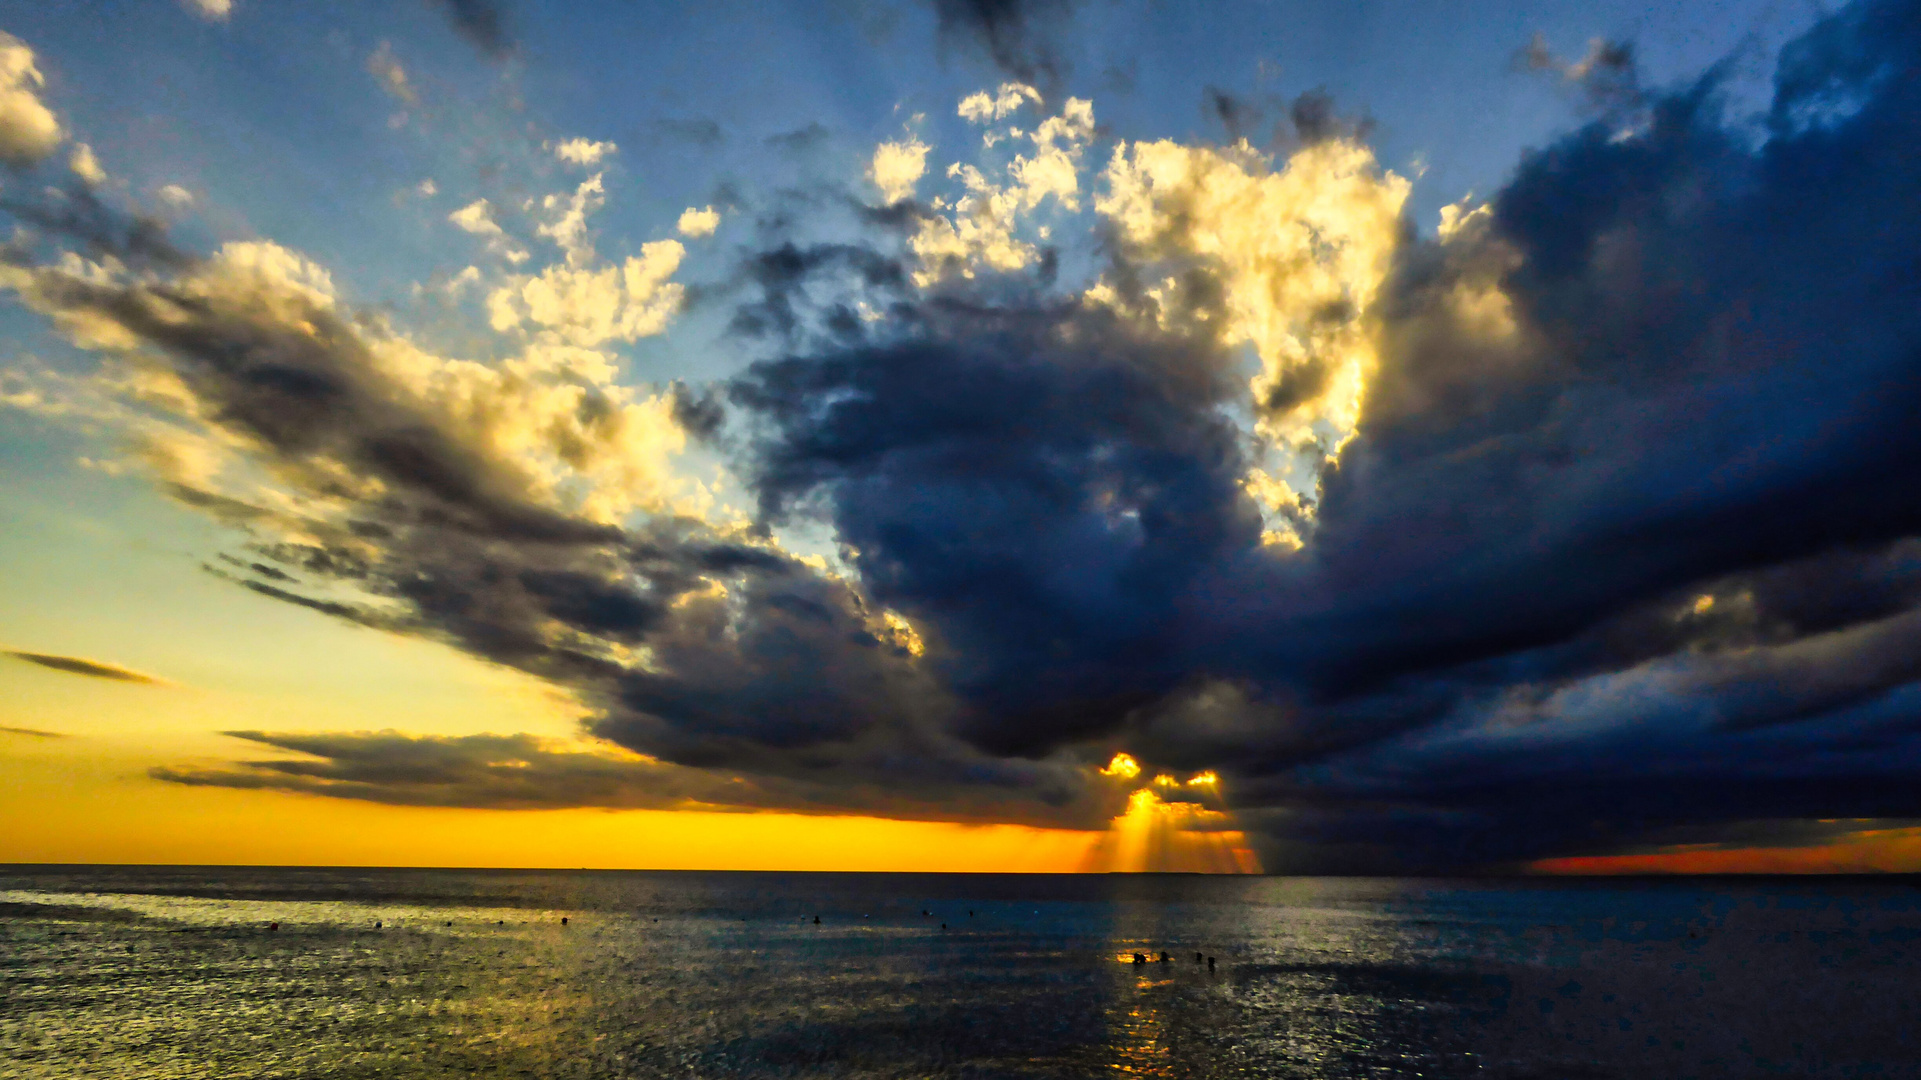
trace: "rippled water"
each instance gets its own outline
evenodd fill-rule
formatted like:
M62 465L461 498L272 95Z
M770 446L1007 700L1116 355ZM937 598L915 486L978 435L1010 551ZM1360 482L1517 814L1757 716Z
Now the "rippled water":
M1921 891L1900 882L1454 882L1344 879L388 871L137 868L0 868L0 1077L1082 1077L1613 1077L1921 1075L1913 1018L1921 1015Z

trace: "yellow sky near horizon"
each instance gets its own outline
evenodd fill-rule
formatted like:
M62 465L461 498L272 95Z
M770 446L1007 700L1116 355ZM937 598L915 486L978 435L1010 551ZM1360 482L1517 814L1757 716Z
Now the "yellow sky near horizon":
M241 598L252 617L284 624L285 637L263 633L247 656L201 657L188 677L143 655L138 662L88 651L87 659L123 665L166 681L159 686L83 676L0 656L0 727L53 733L53 737L0 730L0 862L522 867L539 868L1073 872L1087 869L1102 832L767 812L578 809L510 810L396 806L291 793L186 786L151 778L150 767L283 755L219 734L223 730L327 731L401 729L417 734L459 735L513 731L561 739L576 737L581 709L547 683L428 641L340 625L266 601ZM12 640L3 648L47 651L47 642Z
M0 732L0 822L0 863L115 863L662 869L984 872L1074 872L1083 870L1103 833L1018 826L901 821L852 816L605 809L503 810L395 806L298 794L176 785L146 776L151 759L82 737L48 738Z

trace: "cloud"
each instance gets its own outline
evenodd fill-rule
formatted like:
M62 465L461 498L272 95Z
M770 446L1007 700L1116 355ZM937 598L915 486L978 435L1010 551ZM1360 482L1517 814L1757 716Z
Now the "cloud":
M55 670L103 679L153 685L164 685L163 680L118 665L76 657L8 649L0 651L17 659Z
M109 221L86 234L107 263L11 263L1 283L115 362L94 386L244 453L246 469L218 469L199 487L168 480L162 490L234 527L248 551L212 571L259 595L347 621L432 638L565 686L597 712L593 733L654 759L686 785L737 805L770 805L952 819L1093 820L1072 761L1004 762L966 746L942 727L949 698L918 663L915 627L823 568L790 555L745 527L701 519L671 463L685 441L673 399L617 385L612 357L563 339L647 333L668 316L594 308L603 286L655 297L679 245L608 268L553 266L552 297L531 294L529 319L549 329L499 366L446 359L349 313L324 267L270 242L233 243L204 258L120 237L126 225Z
M514 52L515 45L508 32L504 6L491 0L437 0L445 11L454 30L488 58L497 61L503 60Z
M988 145L1029 143L1032 151L1013 154L996 175L973 165L955 162L946 174L961 183L963 194L937 197L928 204L932 213L919 214L908 246L922 264L914 279L925 287L949 278L970 279L982 271L1003 273L1025 269L1043 260L1039 242L1048 236L1047 226L1031 227L1031 220L1045 201L1067 213L1080 210L1080 162L1094 135L1094 116L1091 101L1068 97L1056 115L1046 117L1030 132L1013 127L987 135ZM895 183L902 182L910 165L921 162L911 146L884 143L876 152L870 177L880 185L882 165ZM1003 96L1013 109L1033 99L1027 87L1002 87ZM994 104L975 111L981 117L1005 116ZM984 92L964 100L961 107L966 114L970 102L989 102Z
M677 231L686 236L693 238L709 236L716 232L722 216L711 206L703 208L687 208L680 216L677 222Z
M495 219L493 206L487 198L480 198L450 213L447 220L463 231L484 238L487 243L487 250L496 254L511 264L519 264L529 258L530 254L511 239ZM423 185L431 185L431 180ZM427 194L423 186L421 192Z
M553 152L560 160L585 166L592 166L598 164L608 155L617 151L616 145L612 141L598 142L580 136L554 145Z
M188 11L211 21L225 21L231 14L234 0L182 0L182 4Z
M1240 491L1241 439L1221 407L1233 397L1232 358L1203 337L1146 334L1099 309L1004 311L931 307L916 312L920 330L904 339L758 364L730 387L731 400L761 424L748 477L767 521L817 514L831 523L871 600L903 613L927 641L927 661L961 702L954 723L966 739L993 754L1045 754L1064 743L1114 730L1129 712L1174 690L1195 660L1182 639L1182 599L1208 572L1211 563L1258 544L1259 516Z
M1068 69L1058 39L1075 9L1075 0L932 0L941 40L982 56L1006 74L1025 83L1058 84Z
M154 779L183 785L272 790L400 805L506 810L579 808L733 810L774 809L805 813L842 813L855 809L887 815L904 807L883 797L867 803L858 791L815 801L827 793L780 781L754 781L669 766L605 742L563 742L526 735L416 736L392 731L306 734L229 731L223 734L298 756L255 760L215 767L157 767L149 771ZM981 808L961 800L942 806L914 805L916 819L973 821Z
M501 228L492 216L492 207L488 199L481 198L449 214L448 220L464 231L481 236L494 237L504 235Z
M391 96L409 105L418 104L419 98L404 69L395 56L389 43L383 41L369 57L366 63L367 70Z
M1515 54L1513 64L1517 70L1558 74L1565 85L1578 91L1591 109L1606 112L1617 112L1639 106L1645 100L1632 45L1598 37L1591 39L1583 56L1577 60L1565 60L1554 55L1544 35L1537 33L1526 46Z
M705 148L714 148L725 141L725 135L717 122L707 118L667 119L656 120L653 125L661 135Z
M50 155L64 138L64 132L58 120L38 96L44 81L31 48L17 38L0 31L0 160L16 166L32 165Z
M1014 292L966 293L910 306L914 335L871 330L749 371L731 398L759 434L744 472L771 524L799 515L827 523L867 595L910 619L958 707L955 730L988 753L1041 755L1110 738L1167 767L1229 766L1225 785L1298 866L1449 867L1604 846L1660 828L1766 817L1910 816L1917 755L1912 580L1921 498L1901 463L1917 451L1908 415L1921 333L1902 262L1921 225L1909 202L1917 90L1875 77L1915 42L1906 5L1869 3L1834 16L1785 52L1767 141L1757 148L1713 113L1715 77L1648 101L1645 126L1601 120L1530 156L1485 207L1454 209L1444 238L1419 240L1404 219L1406 183L1380 170L1352 133L1323 134L1274 165L1254 152L1133 143L1116 148L1096 207L1114 227L1116 263L1088 299L1116 321ZM1223 386L1237 342L1254 346L1263 370L1242 392ZM1061 343L1085 341L1117 366L1110 370ZM1293 543L1261 545L1254 537L1285 525ZM1253 441L1221 418L1245 408Z
M1106 191L1097 204L1126 255L1127 274L1101 286L1097 295L1148 320L1205 318L1229 346L1251 344L1262 368L1248 383L1256 429L1268 444L1264 459L1250 462L1247 488L1269 513L1273 541L1297 545L1320 471L1356 433L1378 365L1374 300L1401 253L1409 181L1379 168L1370 149L1352 138L1333 137L1307 143L1277 169L1243 142L1225 150L1160 141L1119 146L1104 175Z
M681 307L682 286L670 280L686 250L678 241L664 240L644 244L640 255L630 257L622 264L596 268L553 265L538 275L515 278L491 294L488 303L492 328L503 331L530 324L570 346L594 347L611 340L631 341L661 332Z
M768 136L763 141L765 145L789 153L805 153L823 145L832 137L828 128L818 122L812 122L805 126L794 130ZM717 143L718 129L715 133Z
M0 734L7 734L35 738L51 738L55 739L72 737L64 733L54 732L20 727L0 726Z
M959 116L975 123L987 123L1003 119L1028 104L1042 105L1042 96L1032 87L1016 81L1001 84L997 92L980 91L961 100L957 110Z
M545 809L569 807L674 808L700 804L697 773L681 773L610 746L575 747L526 735L412 736L394 732L296 735L231 730L223 734L303 757L252 761L220 768L153 768L155 779L194 786L269 789L393 804L500 809ZM731 792L733 799L722 806L741 806L740 792ZM719 794L720 782L712 782L710 794Z
M105 182L108 177L90 146L84 142L76 145L70 160L70 168L79 179L90 186L97 186Z
M900 141L883 142L877 146L868 169L868 177L881 191L883 198L890 203L910 198L926 169L926 157L930 147L918 140L909 138Z

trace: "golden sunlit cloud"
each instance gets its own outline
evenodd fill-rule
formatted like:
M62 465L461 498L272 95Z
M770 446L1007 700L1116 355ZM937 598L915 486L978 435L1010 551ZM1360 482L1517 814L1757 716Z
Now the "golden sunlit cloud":
M16 165L31 164L51 154L65 136L60 123L38 96L44 82L33 49L18 39L0 30L0 159Z
M1130 794L1125 811L1112 822L1110 829L1093 851L1087 868L1094 871L1132 873L1152 872L1161 873L1260 874L1262 865L1228 812L1192 802L1165 802L1150 788L1142 788Z
M1110 827L1090 853L1085 869L1098 872L1261 873L1260 862L1220 795L1218 777L1212 770L1197 774L1184 784L1174 774L1156 772L1146 784L1131 791L1121 813L1110 821ZM1118 752L1098 774L1128 783L1144 773L1140 763L1130 753ZM1179 794L1184 787L1199 789L1199 795Z

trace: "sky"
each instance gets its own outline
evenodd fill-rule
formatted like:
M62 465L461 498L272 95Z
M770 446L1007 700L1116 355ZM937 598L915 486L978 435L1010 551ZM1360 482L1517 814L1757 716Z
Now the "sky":
M0 805L0 861L1004 871L1711 873L1921 871L1921 202L1921 3L1174 3L1169 0L833 0L695 5L414 0L383 6L151 0L0 7Z

